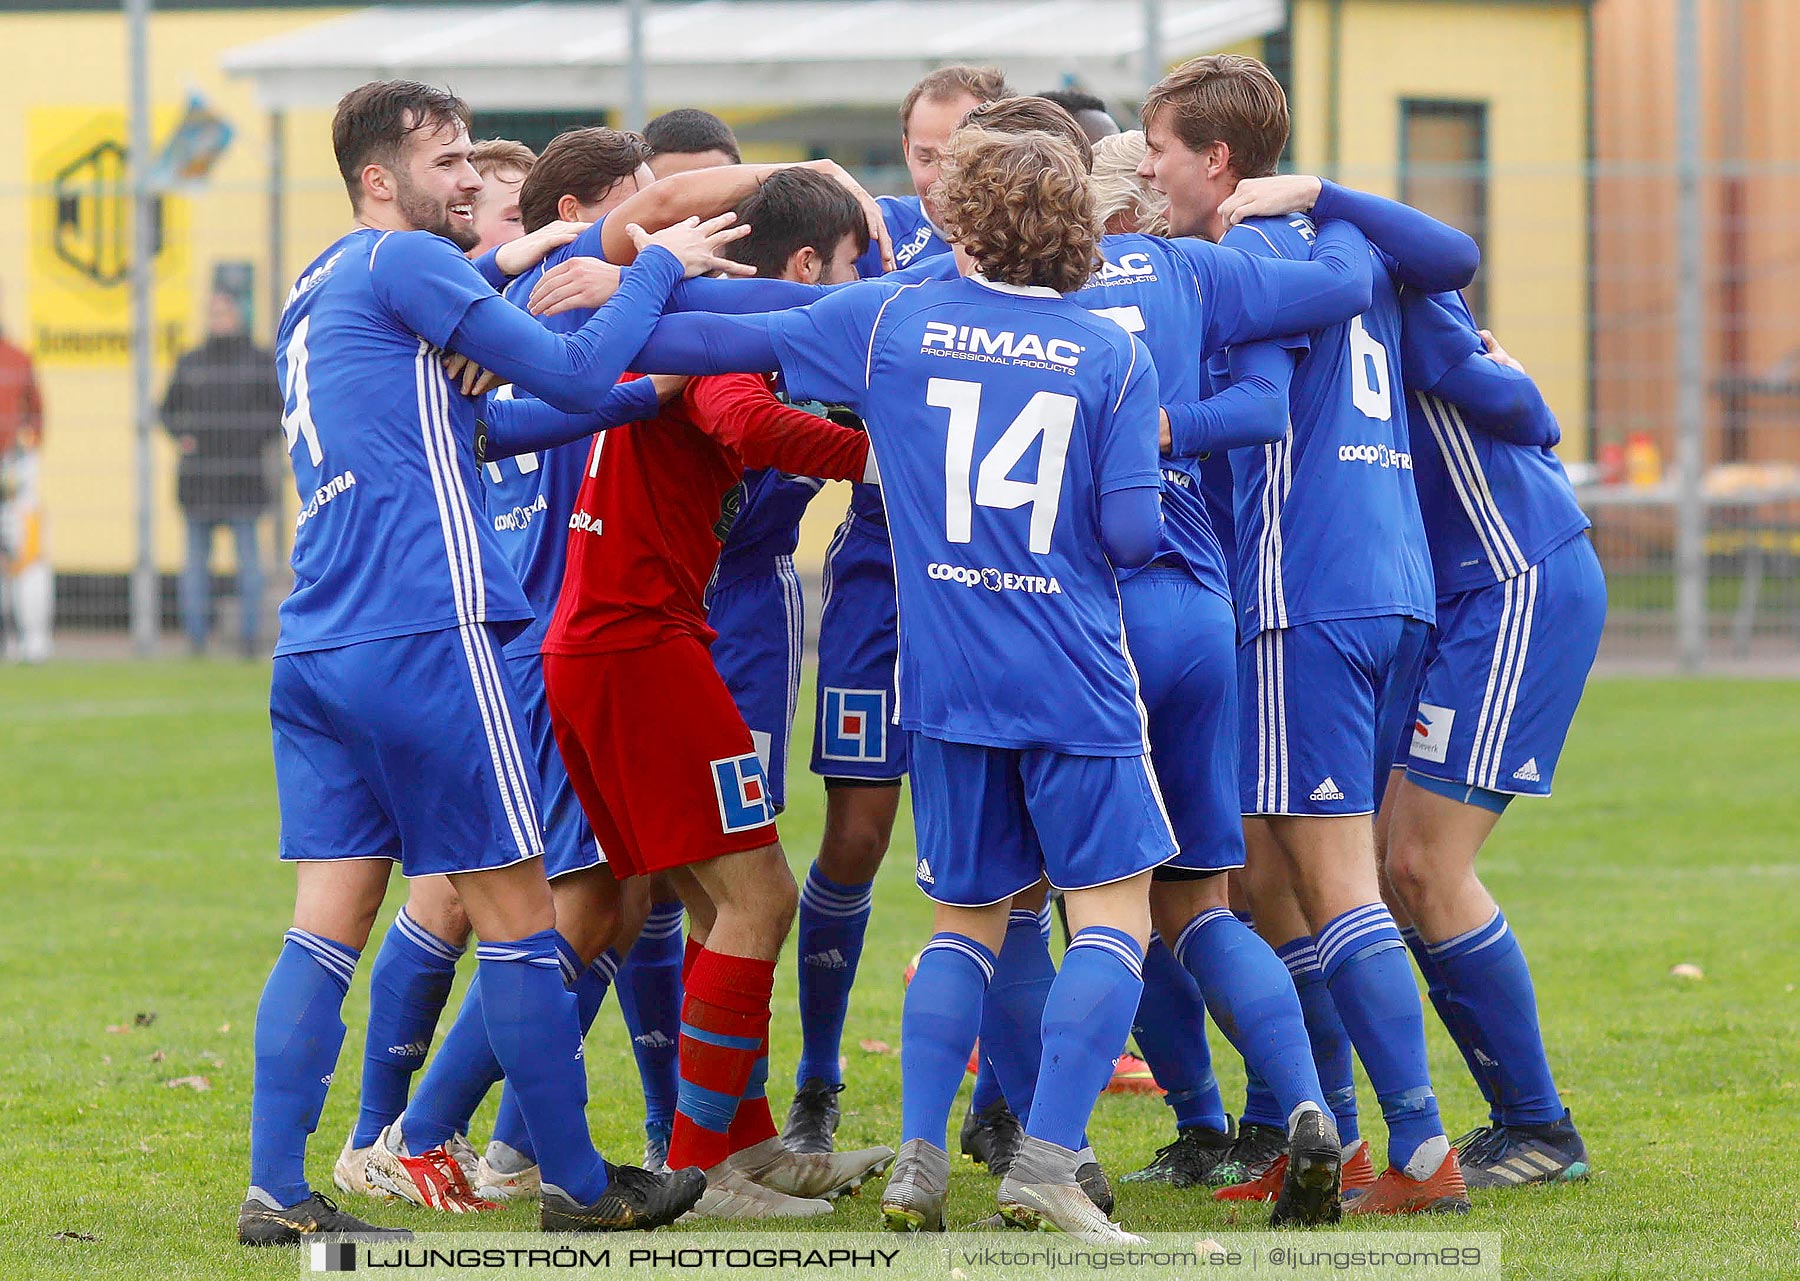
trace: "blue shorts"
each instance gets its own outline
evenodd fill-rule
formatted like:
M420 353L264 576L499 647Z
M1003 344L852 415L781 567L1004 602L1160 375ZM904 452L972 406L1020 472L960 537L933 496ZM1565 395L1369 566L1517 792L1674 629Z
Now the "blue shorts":
M1138 572L1120 584L1128 648L1148 715L1152 763L1180 850L1167 866L1190 871L1220 871L1244 866L1245 850L1238 794L1238 729L1235 615L1230 601L1204 586L1185 567L1157 567Z
M764 769L771 800L777 813L785 807L785 775L799 688L805 628L802 588L790 555L773 559L768 573L735 577L731 582L715 586L708 596L708 623L718 634L711 647L711 657L748 727Z
M1240 804L1245 815L1345 816L1375 813L1386 785L1397 747L1407 733L1430 625L1402 614L1366 618L1317 621L1264 631L1238 649L1240 709Z
M934 902L975 908L1007 900L1047 875L1053 887L1066 891L1097 887L1153 869L1175 855L1175 842L1147 757L1098 757L1069 755L1043 749L1008 749L950 742L911 733L912 800L919 857L915 870L917 885Z
M1394 757L1413 774L1506 794L1546 796L1599 645L1607 609L1606 580L1589 538L1577 535L1518 577L1449 597L1439 603L1439 629L1427 654L1413 731Z
M897 612L892 554L885 528L851 515L839 529L827 553L818 652L813 772L828 778L897 782L908 773L908 738L896 721Z
M523 724L537 768L541 788L545 873L550 878L604 864L607 860L594 835L569 778L555 739L547 702L542 655L534 652L505 656L506 666L519 701Z
M281 819L280 857L295 861L376 858L398 861L406 877L493 869L542 854L538 777L519 702L490 626L473 625L278 656L274 662L270 700L275 771Z

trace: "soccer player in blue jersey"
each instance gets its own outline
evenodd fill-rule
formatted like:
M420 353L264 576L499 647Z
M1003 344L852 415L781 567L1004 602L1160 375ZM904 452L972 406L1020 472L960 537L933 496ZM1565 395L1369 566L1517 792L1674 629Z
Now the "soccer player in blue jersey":
M1132 233L1103 236L1100 271L1071 299L1143 337L1161 371L1162 398L1171 438L1162 470L1164 541L1154 566L1121 574L1126 629L1148 714L1152 757L1168 798L1181 854L1154 872L1153 919L1171 945L1155 951L1163 1007L1139 1012L1140 1046L1147 1040L1182 1070L1192 1059L1175 1041L1203 1023L1197 978L1223 1025L1277 1088L1293 1157L1285 1167L1274 1217L1276 1226L1336 1219L1340 1147L1308 1050L1302 1015L1287 973L1270 949L1227 909L1225 872L1244 863L1238 815L1234 652L1236 630L1222 555L1207 519L1191 454L1275 440L1286 425L1286 399L1274 385L1288 359L1282 347L1252 341L1347 319L1368 303L1369 273L1365 243L1349 227L1328 230L1316 262L1272 262L1191 238L1173 241ZM1038 1067L1037 1029L1053 966L1039 934L1022 921L998 960L1011 979L1006 1010L988 1009L984 1047L1011 1105L1030 1109ZM1018 132L1034 129L1062 136L1084 157L1088 143L1073 117L1044 98L1014 97L975 109L969 124ZM1206 1113L1204 1081L1175 1083L1194 1098L1175 1101L1188 1149L1209 1131L1215 1161L1230 1143L1215 1085ZM1248 341L1233 355L1232 386L1201 404L1201 360Z
M1404 368L1417 486L1435 573L1439 623L1426 654L1416 717L1394 760L1406 779L1388 788L1377 829L1390 896L1433 1002L1490 1105L1490 1121L1455 1144L1471 1190L1578 1179L1589 1170L1586 1149L1558 1095L1543 1046L1533 987L1518 941L1473 869L1479 849L1513 795L1545 795L1599 643L1606 605L1604 578L1585 533L1588 523L1551 448L1561 432L1533 382L1474 322L1459 294L1402 291ZM1241 184L1226 210L1284 212L1311 209L1326 190L1316 177L1293 176Z
M819 851L804 881L795 935L802 973L801 1014L803 1049L784 1137L798 1151L830 1151L839 1113L841 1035L870 917L873 881L890 842L906 765L906 737L894 727L896 641L894 570L881 494L876 486L859 485L827 551L818 647L812 770L826 779L827 809ZM950 253L931 202L941 152L971 108L1013 94L999 68L953 65L929 73L910 89L900 106L901 144L916 194L878 198L896 269L904 269ZM996 1156L981 1129L1017 1133L991 1072L978 1080L965 1147ZM873 244L857 262L860 275L878 276L885 266Z
M955 135L943 184L948 216L973 270L969 278L911 286L867 281L802 310L752 317L668 316L639 362L655 370L780 365L791 393L850 403L867 421L888 495L901 614L902 724L911 736L921 857L915 876L937 906L937 929L908 991L903 1030L903 1150L883 1198L890 1226L942 1229L950 1163L941 1143L1014 896L1047 875L1068 891L1075 936L1045 1006L1043 1064L1023 1144L1000 1188L1001 1213L1021 1225L1052 1224L1096 1241L1123 1235L1087 1198L1074 1177L1083 1129L1131 1024L1148 928L1148 870L1173 854L1173 843L1147 759L1135 677L1125 653L1113 564L1140 563L1152 554L1159 531L1155 374L1140 341L1058 296L1092 272L1095 235L1082 155L1060 137L969 129ZM1028 184L1037 198L1027 205L1004 196Z
M439 360L450 349L566 410L585 410L616 378L681 275L725 266L715 252L729 232L686 224L662 235L625 280L615 301L572 336L553 335L497 296L461 253L474 245L472 199L482 182L469 163L468 107L453 95L408 81L375 82L345 95L333 121L333 143L358 226L310 263L291 292L278 329L277 366L285 397L284 428L302 501L293 550L295 588L283 605L271 692L274 758L282 818L281 856L297 866L295 921L259 1001L251 1127L251 1189L239 1213L239 1241L250 1245L291 1244L317 1233L400 1235L347 1216L308 1186L303 1165L342 1041L341 1002L395 862L409 875L450 873L478 932L489 1038L537 1131L546 1180L540 1220L548 1230L652 1227L683 1214L705 1189L696 1171L657 1175L604 1162L589 1139L573 996L564 987L541 853L536 772L518 737L519 704L496 651L532 614L490 528L477 515L473 402L452 390Z
M623 913L619 890L571 789L551 732L539 649L560 588L568 517L586 465L585 441L485 464L489 519L536 616L502 651L523 707L525 727L542 788L546 875L551 879L564 977L576 995L580 1027L585 1035L619 967L615 945L627 942L643 909ZM471 1164L464 1134L474 1109L501 1072L485 1034L483 993L477 981L400 1126L390 1129L366 1086L362 1117L339 1164L339 1187L353 1187L358 1156L407 1199L432 1204L453 1199L501 1199L538 1194L539 1171L514 1090L506 1092L487 1154ZM602 219L650 182L641 139L609 129L580 129L555 138L520 189L521 216L528 234L552 224L564 213L583 223ZM410 954L397 935L423 907L441 920L447 913L432 901L448 893L441 878L420 878L381 953L391 981L407 973ZM622 384L607 397L624 405L623 417L649 418L672 387L639 382ZM438 1190L432 1152L442 1144L468 1170L470 1189ZM406 1039L404 1032L375 1036L380 1005L373 1010L367 1061L375 1065L385 1041ZM413 1040L428 1040L442 1002L415 1010L422 1028ZM542 264L513 281L513 300L521 305ZM548 322L554 332L575 332L587 316L570 314ZM406 1104L403 1092L390 1106Z
M468 921L450 877L424 875L408 882L408 899L382 943L374 966L359 1118L334 1167L334 1184L345 1192L373 1193L363 1172L376 1141L405 1108L410 1077L423 1063L469 933ZM485 466L494 528L537 619L506 644L502 652L524 707L527 732L543 791L548 876L603 863L568 786L543 713L542 677L533 660L560 583L564 525L584 460L571 445L558 451ZM643 145L633 137L608 130L580 130L553 141L536 186L521 199L522 185L538 160L527 148L499 153L494 144L479 144L471 159L480 173L483 146L505 157L515 176L511 199L531 214L512 228L520 235L539 235L545 227L585 225L560 221L556 189L569 184L592 198L585 207L566 210L601 217L646 182ZM586 1021L610 982L611 962L595 959L611 942L619 913L610 876L576 878L591 887L583 903L559 902L559 932L575 958L591 953L574 986ZM473 1184L481 1181L477 1158L464 1135L469 1116L464 1112L441 1137L433 1124L423 1125L418 1151L444 1146ZM656 398L652 385L628 386L617 394L626 401L636 398L641 416L655 414ZM472 1027L489 1071L497 1071L481 1033L481 1005L464 1006ZM440 1071L466 1068L453 1048L439 1059ZM552 328L572 333L586 316L564 318ZM567 900L573 882L564 881L559 898ZM470 1111L491 1078L474 1091ZM481 226L482 200L477 198L476 223Z
M1404 366L1418 490L1436 574L1439 624L1427 657L1414 725L1384 803L1386 876L1394 899L1411 922L1402 931L1427 980L1428 993L1490 1106L1489 1124L1458 1141L1459 1157L1471 1191L1579 1179L1588 1173L1588 1153L1558 1093L1546 1056L1531 976L1518 940L1475 870L1476 855L1514 796L1546 796L1600 639L1606 612L1605 580L1586 531L1589 526L1553 448L1561 436L1555 419L1530 377L1496 348L1490 355L1460 294L1402 293Z
M1398 928L1381 900L1371 820L1407 715L1435 603L1400 399L1399 316L1394 272L1377 270L1370 308L1355 319L1290 342L1292 428L1277 442L1231 454L1237 497L1241 800L1245 815L1264 818L1275 846L1250 852L1249 873L1257 926L1297 974L1310 1019L1340 1018L1375 1087L1389 1129L1388 1168L1350 1207L1356 1213L1467 1209L1467 1192L1431 1091L1421 1014ZM1308 218L1258 218L1231 229L1219 210L1240 179L1271 174L1288 136L1286 96L1264 66L1252 59L1219 54L1185 63L1151 90L1143 109L1149 151L1142 174L1170 200L1171 229L1236 243L1271 257L1309 257L1316 231ZM1355 1116L1332 1097L1342 1138L1355 1142ZM1468 275L1436 285L1459 287Z

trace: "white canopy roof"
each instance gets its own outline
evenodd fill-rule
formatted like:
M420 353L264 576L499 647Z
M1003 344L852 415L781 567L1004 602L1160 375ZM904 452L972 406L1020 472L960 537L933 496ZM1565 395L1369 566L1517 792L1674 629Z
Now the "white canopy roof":
M1069 74L1103 97L1136 98L1144 89L1145 0L702 0L646 5L645 40L648 91L651 102L681 101L716 106L777 106L840 103L895 103L928 69L960 61L1005 66L1010 82L1027 89L1056 84ZM372 7L231 50L222 59L228 73L254 78L261 101L270 109L329 105L350 88L374 78L406 77L450 86L479 110L581 109L625 99L627 34L624 4L543 1L520 4ZM1284 0L1178 0L1160 7L1160 48L1171 61L1277 31L1286 19Z

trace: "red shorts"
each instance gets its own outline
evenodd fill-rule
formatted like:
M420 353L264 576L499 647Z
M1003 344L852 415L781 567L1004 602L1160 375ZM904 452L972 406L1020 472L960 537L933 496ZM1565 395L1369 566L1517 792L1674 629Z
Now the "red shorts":
M777 834L765 773L744 720L712 662L708 649L697 638L683 636L639 649L588 655L545 654L544 671L554 734L571 782L610 866L620 879L690 864L775 843Z

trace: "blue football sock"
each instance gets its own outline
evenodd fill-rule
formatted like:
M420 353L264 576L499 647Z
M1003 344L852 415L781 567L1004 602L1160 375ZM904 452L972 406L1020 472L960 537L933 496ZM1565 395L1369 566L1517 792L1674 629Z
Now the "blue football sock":
M412 920L403 907L382 941L371 971L369 1024L366 1035L359 1116L351 1142L355 1148L367 1147L404 1110L412 1076L423 1064L454 980L455 968L463 950L435 937Z
M620 959L616 951L609 949L584 970L574 986L580 1031L584 1039L591 1028L618 971ZM535 1160L535 1152L515 1090L508 1086L504 1090L492 1134L492 1139L506 1144L528 1160Z
M489 1043L484 1008L484 994L479 967L452 1025L420 1079L403 1113L403 1133L407 1149L415 1155L440 1145L456 1134L467 1134L474 1111L491 1088L503 1078L502 1068Z
M1132 1027L1133 1039L1164 1093L1164 1102L1173 1110L1178 1128L1202 1127L1223 1133L1227 1127L1224 1105L1213 1070L1205 1025L1205 1008L1199 987L1159 936L1153 933L1142 964L1143 991Z
M1296 988L1284 964L1262 939L1223 908L1203 912L1185 927L1175 946L1181 965L1195 978L1216 1021L1272 1095L1282 1126L1298 1106L1310 1102L1328 1110Z
M1272 1093L1247 1061L1244 1065L1246 1077L1245 1105L1240 1120L1244 1125L1257 1124L1281 1127L1285 1125L1285 1120ZM1252 913L1245 911L1233 911L1234 917L1247 928L1254 930L1254 919Z
M904 1000L901 1037L902 1105L902 1143L919 1137L942 1149L945 1145L950 1111L981 1023L984 992L994 973L996 958L987 947L963 935L947 932L935 934L922 952Z
M476 952L484 991L483 1014L492 1048L518 1098L537 1151L543 1182L563 1190L581 1205L598 1199L609 1181L605 1164L592 1142L585 1115L587 1089L576 998L563 981L556 931L545 930L516 941L480 943Z
M1431 955L1441 969L1452 1006L1472 1031L1472 1055L1490 1059L1497 1121L1510 1125L1543 1125L1559 1121L1565 1111L1549 1067L1541 1033L1534 988L1524 954L1501 912L1497 908L1492 919L1480 928L1429 947Z
M1351 1040L1321 969L1313 937L1302 936L1274 950L1288 970L1298 995L1318 1079L1344 1144L1350 1145L1360 1138ZM1274 1110L1284 1118L1276 1124L1285 1125L1285 1114L1281 1114L1278 1103Z
M474 1112L490 1089L502 1080L504 1070L489 1041L484 997L478 974L466 993L462 1009L405 1110L404 1138L409 1151L415 1154L432 1149L457 1134L467 1135ZM553 961L566 988L580 972L580 960L571 943L551 930Z
M1286 1125L1273 1092L1246 1064L1246 1077L1245 1100L1239 1123L1245 1126L1255 1124L1281 1128Z
M1462 1056L1471 1075L1489 1106L1489 1120L1497 1124L1501 1118L1493 1081L1492 1067L1479 1047L1477 1030L1464 1011L1452 1001L1442 968L1416 929L1409 926L1399 930L1426 984L1428 998Z
M644 926L619 971L615 984L621 1013L631 1038L645 1101L646 1124L668 1126L673 1121L679 1084L678 1055L680 1015L683 998L682 971L684 948L682 936L683 907L679 900L654 904Z
M1421 1004L1405 948L1386 905L1376 902L1351 909L1330 921L1317 935L1318 964L1343 1024L1376 1092L1388 1130L1389 1165L1404 1169L1423 1144L1444 1134L1429 1076Z
M346 1029L339 1015L359 954L356 950L304 930L291 929L266 983L258 1005L254 1035L254 1076L251 1123L250 1184L283 1207L294 1205L311 1194L304 1172L307 1139L317 1128Z
M978 1074L972 1105L978 1111L1002 1098L1017 1117L1028 1116L1036 1088L1040 1054L1044 1003L1057 974L1036 912L1016 909L1010 913L1006 935L983 1006L980 1029L982 1071Z
M799 957L799 1004L803 1047L796 1072L796 1086L811 1078L841 1084L840 1052L843 1029L871 912L873 882L840 885L824 876L815 860L800 892L797 928L797 950Z
M971 1095L971 1109L977 1112L983 1111L997 1103L1006 1102L1006 1097L1001 1084L1001 1079L992 1058L987 1052L985 1044L978 1044L977 1071Z
M1084 1132L1095 1103L1111 1076L1115 1060L1123 1049L1142 993L1142 951L1132 936L1110 927L1090 926L1077 931L1071 940L1045 1006L1043 1021L1043 1048L1036 1095L1025 1127L1029 1135L1074 1151L1084 1146Z

